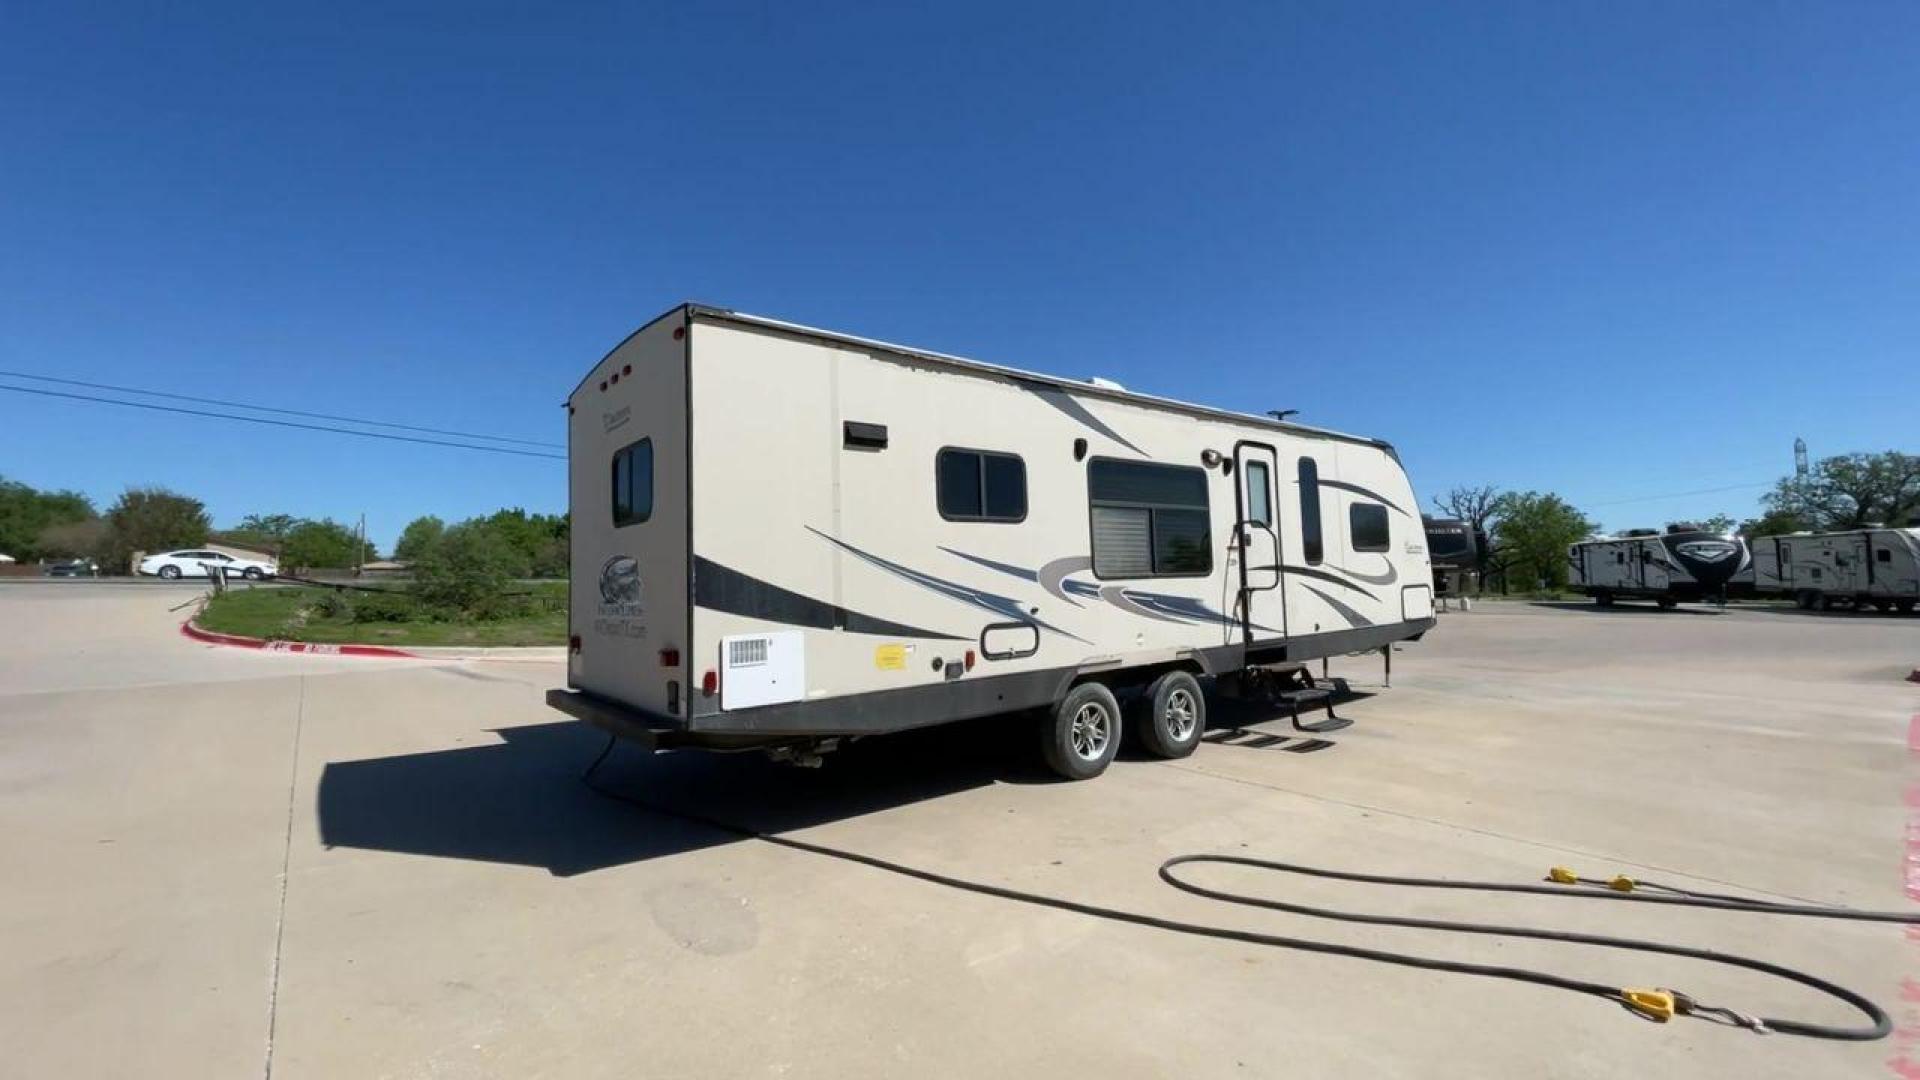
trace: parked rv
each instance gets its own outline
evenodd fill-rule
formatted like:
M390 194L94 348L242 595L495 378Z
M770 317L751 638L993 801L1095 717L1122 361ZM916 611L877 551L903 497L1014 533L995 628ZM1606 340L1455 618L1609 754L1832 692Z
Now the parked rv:
M1423 517L1423 526L1437 595L1442 597L1478 594L1480 586L1478 568L1480 551L1485 539L1464 519Z
M1868 610L1912 612L1920 598L1920 527L1868 528L1827 533L1800 533L1751 539L1751 568L1735 578L1734 586L1759 596L1791 596L1801 609L1829 609L1846 604L1858 612Z
M1098 775L1115 756L1127 697L1138 744L1161 757L1190 754L1205 731L1205 680L1299 670L1305 661L1416 640L1434 625L1431 574L1417 504L1394 450L1382 441L1131 393L1114 384L1041 375L690 304L646 324L596 365L569 397L572 600L567 688L548 693L554 708L654 747L762 748L807 762L840 740L986 715L1044 709L1040 740L1051 767L1072 779Z
M1747 546L1738 538L1682 527L1669 530L1664 534L1652 529L1633 529L1618 537L1599 537L1569 546L1569 567L1572 586L1605 607L1622 598L1651 599L1664 609L1682 602L1722 597L1728 581L1747 564Z

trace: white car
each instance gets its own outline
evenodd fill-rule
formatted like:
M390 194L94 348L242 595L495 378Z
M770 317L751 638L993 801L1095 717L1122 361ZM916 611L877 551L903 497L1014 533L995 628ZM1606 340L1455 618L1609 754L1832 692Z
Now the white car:
M211 577L210 567L217 567L224 577L257 580L277 576L277 566L272 562L241 559L219 552L202 549L193 549L153 554L141 560L137 571L143 575L154 575L171 580L186 577Z

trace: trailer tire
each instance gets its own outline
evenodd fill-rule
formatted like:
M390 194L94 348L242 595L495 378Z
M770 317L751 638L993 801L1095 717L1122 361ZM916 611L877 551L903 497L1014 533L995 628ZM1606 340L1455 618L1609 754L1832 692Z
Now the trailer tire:
M1678 600L1672 597L1663 596L1656 599L1657 606L1663 610L1677 608Z
M1795 601L1796 607L1802 610L1814 610L1819 606L1820 594L1813 590L1801 590L1795 594Z
M1597 606L1604 607L1611 607L1614 603L1614 596L1612 592L1604 589L1595 591L1594 598Z
M1916 604L1915 599L1901 599L1894 602L1899 612L1903 614L1910 614L1914 611Z
M1839 605L1839 597L1832 594L1821 594L1819 598L1819 609L1825 611L1831 611L1836 610Z
M1153 756L1165 759L1183 758L1193 753L1206 729L1206 701L1198 680L1186 670L1173 670L1160 675L1135 705L1134 730L1139 744Z
M1104 772L1115 756L1120 742L1121 710L1113 692L1100 682L1087 682L1076 686L1057 704L1041 726L1043 756L1049 768L1058 775L1069 780L1090 779Z

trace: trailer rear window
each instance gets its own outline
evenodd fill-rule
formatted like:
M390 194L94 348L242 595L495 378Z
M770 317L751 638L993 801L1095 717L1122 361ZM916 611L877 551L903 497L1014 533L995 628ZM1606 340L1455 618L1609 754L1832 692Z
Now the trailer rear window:
M1088 473L1093 571L1101 579L1205 575L1212 569L1207 472L1196 468L1100 459L1091 460Z
M936 492L938 509L943 518L952 521L1017 522L1024 520L1027 513L1027 491L1024 461L1016 455L968 449L947 448L940 451L936 461Z
M644 522L650 518L653 505L653 454L650 437L623 447L613 455L611 470L613 524L618 527Z
M1389 522L1386 507L1372 503L1355 503L1350 508L1350 532L1353 549L1357 552L1385 553L1390 549Z

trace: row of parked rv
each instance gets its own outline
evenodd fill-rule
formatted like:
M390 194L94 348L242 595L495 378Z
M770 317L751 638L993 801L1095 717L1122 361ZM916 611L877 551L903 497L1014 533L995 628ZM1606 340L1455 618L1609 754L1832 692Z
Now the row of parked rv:
M1601 537L1570 546L1569 567L1575 588L1607 606L1619 598L1652 599L1663 607L1720 596L1792 598L1801 609L1913 612L1920 597L1920 527L1868 528L1825 533L1800 533L1743 540L1676 525L1663 534L1651 529L1630 530L1621 537Z

